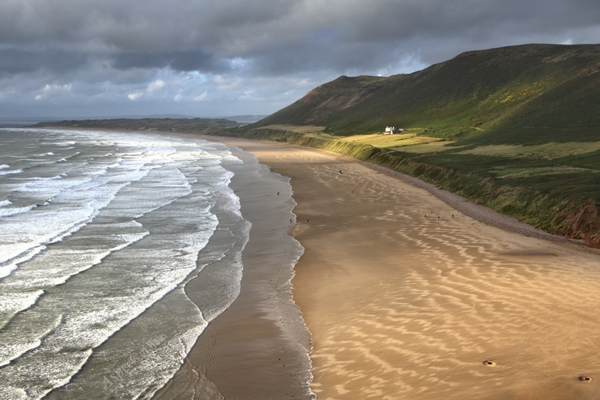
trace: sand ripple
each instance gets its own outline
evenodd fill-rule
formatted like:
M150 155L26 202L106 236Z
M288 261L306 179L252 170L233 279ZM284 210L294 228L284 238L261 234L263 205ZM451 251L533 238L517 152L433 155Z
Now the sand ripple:
M320 155L312 155L314 163L308 167L313 198L303 198L305 188L289 170L295 193L302 198L296 210L300 224L294 234L307 249L298 266L294 292L313 337L313 388L319 398L354 399L499 399L598 398L600 394L596 381L580 380L579 376L600 377L600 360L597 356L597 345L600 341L600 276L598 256L571 245L557 244L511 233L482 224L459 213L424 191L354 163L325 164Z

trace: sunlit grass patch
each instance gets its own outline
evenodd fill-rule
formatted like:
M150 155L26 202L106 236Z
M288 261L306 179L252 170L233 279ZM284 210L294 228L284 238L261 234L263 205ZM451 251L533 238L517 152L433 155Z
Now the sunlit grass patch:
M387 134L377 133L373 134L355 135L341 139L342 141L369 145L380 148L393 149L405 151L411 151L406 149L407 147L418 146L426 144L443 142L445 144L451 143L440 138L425 136L419 136L416 131L403 133ZM431 148L431 151L440 151L436 148Z
M404 141L415 136L416 135L412 133L404 134L400 134L386 135L379 133L375 134L359 135L354 135L350 137L347 137L341 140L350 142L354 142L362 144L369 144L375 147L386 148L392 147L396 146L398 142Z

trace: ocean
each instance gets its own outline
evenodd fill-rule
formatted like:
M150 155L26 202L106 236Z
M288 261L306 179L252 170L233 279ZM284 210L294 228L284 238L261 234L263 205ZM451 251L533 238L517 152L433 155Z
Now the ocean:
M63 130L0 129L0 399L151 398L178 370L193 344L209 322L225 310L239 294L242 271L241 253L249 238L250 224L240 212L240 201L229 185L234 174L230 167L244 163L224 145L201 140L148 134ZM192 302L184 287L193 279L197 289Z

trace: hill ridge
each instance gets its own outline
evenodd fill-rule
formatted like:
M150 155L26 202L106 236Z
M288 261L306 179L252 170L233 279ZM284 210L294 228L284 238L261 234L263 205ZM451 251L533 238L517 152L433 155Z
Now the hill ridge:
M315 88L302 98L238 134L325 149L383 166L418 178L548 232L578 239L600 247L600 44L573 45L529 44L461 53L452 59L409 74L400 74L387 77L343 76ZM387 125L405 129L400 135L379 135Z
M455 140L477 137L481 140L485 133L500 132L491 142L502 142L503 131L535 127L565 128L571 126L586 127L583 136L595 136L593 131L600 127L600 113L594 113L590 105L600 104L600 45L572 45L528 44L462 53L451 59L410 74L399 74L386 77L359 76L349 77L343 75L332 81L316 87L296 102L258 122L257 126L278 124L317 125L325 126L328 132L342 136L377 132L387 125L428 128L428 134ZM562 119L560 114L569 114L569 120ZM540 141L539 133L533 140Z

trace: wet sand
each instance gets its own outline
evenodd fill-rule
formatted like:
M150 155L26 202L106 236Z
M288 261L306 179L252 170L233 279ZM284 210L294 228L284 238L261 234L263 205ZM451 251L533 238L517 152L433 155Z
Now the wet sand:
M151 397L155 400L191 399L198 400L226 399L231 400L250 400L315 399L310 384L312 377L309 355L311 340L298 308L291 295L294 266L303 252L302 246L289 234L296 222L296 216L291 212L295 205L288 176L271 173L264 164L255 169L256 157L236 148L252 144L276 152L279 146L265 142L251 141L169 132L140 132L147 134L206 139L234 146L232 153L246 163L231 167L235 174L230 185L240 199L241 213L252 224L249 240L241 255L244 268L239 296L228 309L212 321L193 346L180 369L166 385ZM196 279L186 285L186 291L191 299L196 297L193 292L202 293L201 286L208 285L201 271ZM60 128L79 130L78 128Z
M230 167L235 174L230 185L240 199L242 216L251 222L250 238L242 253L242 260L244 268L240 294L231 306L209 324L188 355L183 366L175 376L154 398L159 399L229 399L313 399L309 384L311 379L309 354L310 338L297 307L291 300L291 282L294 265L304 250L289 234L296 220L291 211L294 206L289 179L272 173L263 165L259 165L253 155L234 149L234 155L245 163ZM187 292L198 290L192 282L185 287ZM200 273L198 281L200 286L207 284Z
M572 244L539 239L532 229L492 213L488 223L502 225L503 229L481 222L460 212L426 190L398 177L347 158L322 152L271 143L219 138L223 142L252 152L273 171L291 178L298 222L292 232L306 250L296 266L292 295L311 334L314 381L311 386L319 399L592 399L600 397L600 360L597 356L600 332L600 258L597 251ZM229 373L225 363L216 368L218 350L206 374L223 392L240 377ZM268 331L237 332L231 337L219 319L223 346L234 344L245 346L244 336L260 337ZM474 215L465 201L458 199L454 206ZM247 387L247 396L225 398L252 398L252 388ZM234 306L221 316L236 315ZM263 385L278 385L276 376L274 380Z

